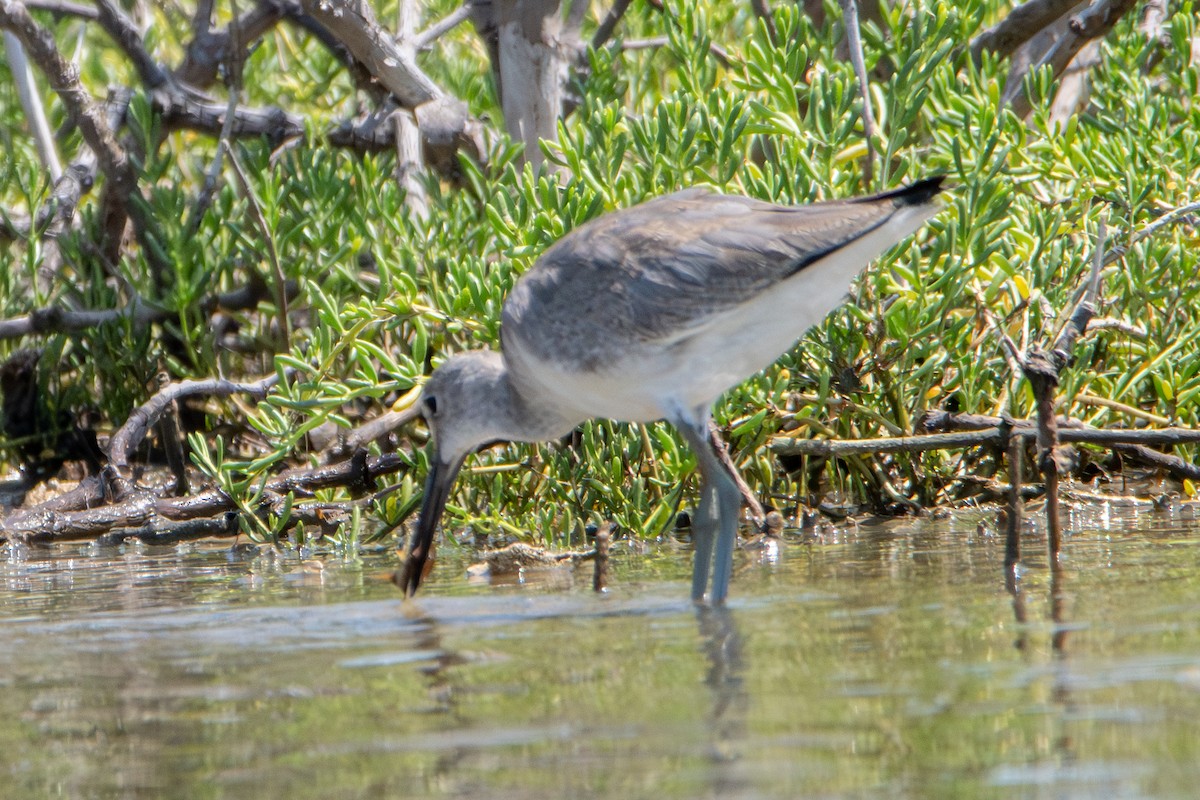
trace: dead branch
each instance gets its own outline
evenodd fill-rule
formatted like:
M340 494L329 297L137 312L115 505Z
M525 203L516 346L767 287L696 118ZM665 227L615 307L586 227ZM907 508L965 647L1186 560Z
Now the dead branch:
M109 183L114 196L126 210L134 224L135 232L149 262L157 274L163 272L166 267L153 240L156 223L147 212L148 207L139 189L136 171L94 101L81 84L76 68L62 56L51 33L34 21L23 4L17 0L4 0L0 5L0 27L13 33L51 84L62 101L73 124L78 127L85 141L97 156L99 168Z
M1122 17L1136 6L1138 0L1099 0L1068 20L1064 30L1025 72L1049 66L1054 78L1059 78L1078 53L1090 42L1105 37ZM1003 97L1017 116L1026 117L1032 109L1029 96L1022 89L1024 73L1010 76Z
M264 0L232 20L226 28L214 31L211 25L212 3L199 3L193 27L193 37L187 47L183 60L173 73L177 80L199 89L207 88L216 81L219 68L236 55L232 53L235 37L242 48L247 47L264 35L288 14L289 6L295 13L299 13L298 3L289 3L282 0Z
M1028 441L1037 439L1037 424L1030 420L1015 420L1007 423L1000 417L932 411L927 413L920 423L921 429L928 431L950 431L909 436L848 440L816 439L797 439L785 436L774 437L769 445L772 452L780 456L842 457L892 453L913 453L1003 444L1002 426L1011 424L1012 436ZM1178 457L1147 449L1152 446L1174 446L1200 443L1200 430L1180 428L1132 429L1097 429L1076 420L1059 418L1058 437L1061 442L1095 445L1117 450L1139 461L1168 471L1176 477L1200 481L1200 468Z
M25 315L0 321L0 340L52 333L76 333L122 320L128 320L137 328L171 319L177 316L178 312L152 305L136 296L126 307L118 309L72 310L56 306L35 310ZM212 296L199 304L204 313L211 314L218 310L238 311L253 308L263 301L273 297L269 285L256 274L241 288ZM297 282L289 281L285 289L290 299L296 297L300 291Z
M377 23L369 5L345 0L302 0L301 5L305 13L333 34L366 69L406 107L413 108L442 97L445 93L417 65L414 53L408 48L401 47Z
M1057 561L1061 544L1061 519L1058 509L1058 478L1064 470L1059 461L1058 432L1054 410L1059 369L1065 362L1065 358L1059 358L1060 352L1048 353L1033 347L1022 361L1022 372L1033 388L1037 415L1037 464L1046 486L1046 513L1050 555L1052 563Z
M1037 414L1038 467L1043 476L1046 489L1046 512L1049 556L1052 567L1057 567L1061 546L1062 525L1059 510L1059 476L1068 470L1057 447L1059 436L1055 411L1056 396L1060 372L1067 366L1074 343L1082 335L1094 313L1100 290L1100 273L1106 241L1106 224L1103 217L1099 224L1096 247L1088 280L1080 297L1067 322L1057 336L1049 353L1033 347L1022 361L1022 370L1033 390Z
M55 182L62 176L62 169L40 96L21 43L12 33L5 31L3 35L5 53L18 95L30 132L34 139L40 161Z
M79 201L94 185L97 169L96 154L89 148L84 148L75 161L67 167L56 181L48 201L40 207L33 220L4 214L10 224L0 229L0 241L41 236L45 241L42 263L39 267L39 274L45 282L56 275L60 257L55 239L68 229ZM115 129L124 117L133 94L130 90L115 90L110 93L105 105L105 117L110 129Z
M335 458L345 458L354 452L367 446L416 419L420 414L420 407L415 403L402 410L391 410L375 418L357 426L343 437L335 439L323 453L327 460Z
M58 17L76 17L87 20L96 20L99 15L98 11L91 6L74 3L67 0L28 0L25 4L27 8L48 12Z
M714 421L709 419L709 440L714 451L718 458L725 466L728 472L735 478L735 482L745 504L750 508L751 514L756 523L761 526L765 521L766 515L762 506L758 499L745 482L730 455L728 444Z
M60 54L51 33L33 20L24 5L17 0L5 0L0 6L0 27L13 33L54 87L65 107L74 125L78 127L88 145L97 155L103 173L127 195L137 190L136 174L93 100L80 83L77 70Z
M151 94L154 109L161 117L166 130L191 130L218 136L224 128L228 111L227 104L203 101L176 88L165 87ZM240 105L234 110L228 131L232 138L251 138L266 137L274 147L287 140L305 136L304 118L276 107L250 108Z
M669 37L663 36L640 39L628 39L621 42L621 49L629 51L660 48L668 46L670 42ZM728 53L725 49L714 43L709 44L709 54L724 68L730 68L732 62Z
M140 33L131 19L120 9L109 0L95 0L98 14L97 20L132 62L144 85L149 89L155 89L169 81L168 72L152 58L145 47Z
M83 504L103 502L117 492L105 494L105 484L109 477L85 481L76 491L34 508L16 511L0 520L0 538L42 542L96 538L117 529L139 528L168 521L181 521L208 518L236 511L233 500L216 488L183 498L156 498L147 491L129 491L119 502L97 508L88 508ZM375 458L353 458L335 465L287 472L268 481L266 487L267 494L309 497L317 490L368 484L378 477L398 472L408 466L408 460L397 454L385 454Z
M983 52L990 52L1001 58L1009 56L1023 44L1068 12L1077 4L1079 0L1030 0L1013 9L1004 19L975 37L970 44L970 53L976 63L981 62Z
M452 12L415 35L412 41L412 46L419 51L426 49L439 38L468 19L471 13L471 2L469 0Z
M862 120L867 152L863 167L864 184L868 186L872 183L875 157L874 140L876 130L864 57L858 13L858 0L841 0L846 40L850 60L859 84L859 90L862 102Z
M598 49L607 43L612 37L619 22L623 17L632 3L632 0L616 0L599 24L591 41L591 47Z
M756 17L761 20L766 27L769 39L772 44L778 44L778 32L775 24L773 11L770 6L769 0L751 0L751 6Z
M1163 228L1180 222L1195 227L1198 221L1192 216L1200 211L1200 200L1171 210L1164 213L1153 222L1148 224L1131 237L1128 244L1116 246L1105 253L1103 261L1104 266L1114 263L1124 257L1130 248L1153 235Z
M127 467L132 453L140 444L149 430L174 403L183 398L198 395L221 397L237 394L247 394L257 399L265 398L270 389L278 383L279 375L273 374L253 383L241 383L221 379L187 380L171 383L158 392L149 400L131 413L125 423L109 440L108 451L110 464L119 469Z

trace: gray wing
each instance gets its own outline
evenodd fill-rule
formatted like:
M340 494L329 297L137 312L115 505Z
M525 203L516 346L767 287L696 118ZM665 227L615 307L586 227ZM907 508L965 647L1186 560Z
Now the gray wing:
M515 334L536 315L540 330L572 331L573 337L606 339L615 334L624 341L669 342L708 325L712 319L747 302L812 263L886 223L899 207L916 202L898 193L795 207L779 206L741 196L722 196L700 189L689 189L600 217L573 231L551 247L515 287L505 305L504 330ZM528 346L537 347L536 337L522 337Z

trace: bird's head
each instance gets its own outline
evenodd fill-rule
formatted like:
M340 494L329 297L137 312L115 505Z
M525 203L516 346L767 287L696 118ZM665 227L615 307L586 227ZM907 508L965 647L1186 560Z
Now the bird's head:
M493 351L479 350L456 355L442 364L431 376L424 386L419 403L431 434L428 455L429 470L417 525L412 537L407 560L394 579L407 595L412 595L420 584L432 551L435 531L458 472L467 456L487 445L511 438L512 394L501 355Z

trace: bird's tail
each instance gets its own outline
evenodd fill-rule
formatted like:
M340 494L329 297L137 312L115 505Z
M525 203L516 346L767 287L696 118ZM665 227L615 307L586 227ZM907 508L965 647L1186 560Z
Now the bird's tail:
M901 188L874 195L854 199L852 202L861 203L867 203L890 199L894 201L897 206L916 206L928 204L942 189L942 184L947 177L943 175L937 175L928 178L922 179Z

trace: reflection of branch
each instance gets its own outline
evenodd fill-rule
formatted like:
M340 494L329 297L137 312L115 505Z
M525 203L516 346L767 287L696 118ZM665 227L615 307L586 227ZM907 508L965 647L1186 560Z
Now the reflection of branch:
M1007 507L1005 569L1006 585L1010 592L1016 592L1018 588L1017 566L1020 560L1020 536L1023 519L1022 485L1024 442L1022 438L1011 436L1011 425L1005 424L1004 433L1008 438L1007 453L1010 487Z

